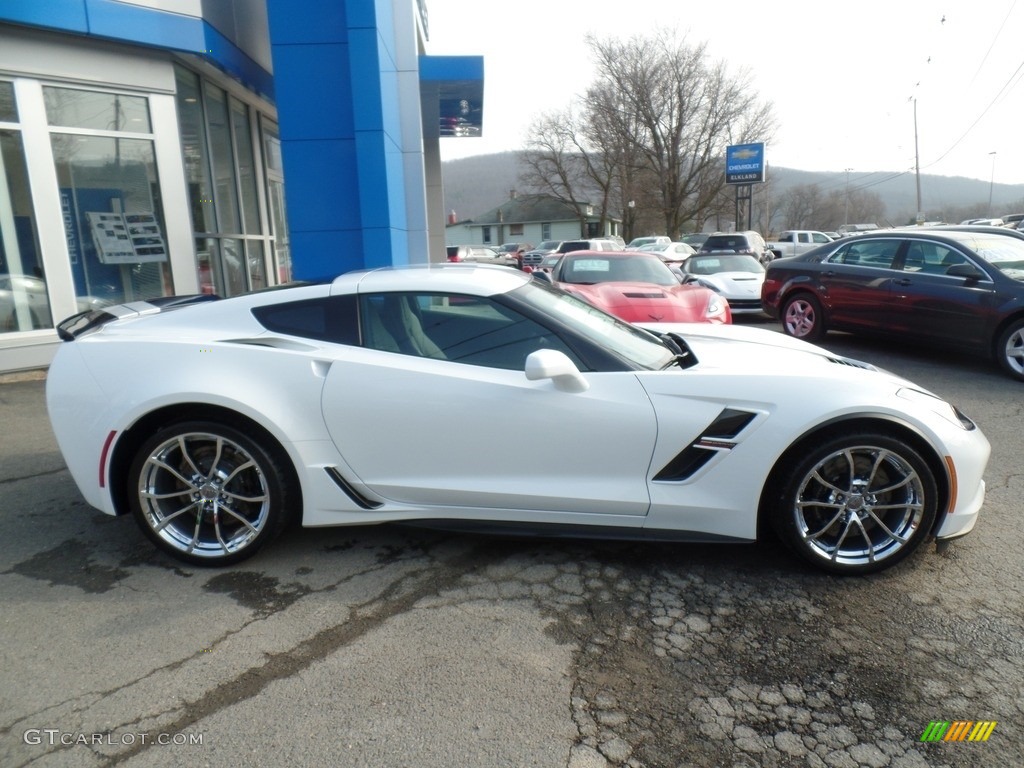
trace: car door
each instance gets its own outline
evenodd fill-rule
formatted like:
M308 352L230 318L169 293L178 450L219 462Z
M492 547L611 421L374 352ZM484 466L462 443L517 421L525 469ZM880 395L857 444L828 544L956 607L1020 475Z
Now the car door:
M887 237L883 238L857 238L841 247L821 264L820 279L822 296L832 326L869 329L886 329L892 326L893 320L890 302L893 280L900 274L894 266L903 243L899 238Z
M329 433L356 479L377 495L397 504L441 506L447 517L460 508L470 515L486 509L507 519L511 509L519 519L531 520L551 511L571 518L575 513L604 514L641 524L650 504L646 476L657 434L654 410L636 376L629 372L585 373L589 389L576 393L561 391L549 380L528 381L523 371L527 355L539 349L556 349L574 358L573 352L552 331L492 300L470 296L407 293L366 295L359 301L364 347L349 350L326 374L322 408ZM431 343L403 341L406 334L428 337ZM405 302L404 310L395 310L395 299ZM397 314L415 328L403 328Z
M965 254L947 244L923 240L910 241L901 259L902 273L894 278L890 315L893 329L907 335L938 343L950 343L973 349L984 348L990 342L988 323L994 298L994 285L990 279L974 280L948 274L947 269L972 262Z

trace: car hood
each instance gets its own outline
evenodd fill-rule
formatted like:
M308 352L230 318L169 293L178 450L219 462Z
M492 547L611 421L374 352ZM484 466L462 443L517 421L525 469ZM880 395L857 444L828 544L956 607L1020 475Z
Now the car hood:
M764 275L745 272L723 272L710 275L701 275L700 280L708 285L713 287L720 293L728 297L755 298L760 298L761 288L764 281Z
M852 379L863 375L872 376L883 375L899 386L911 386L917 390L922 388L890 372L872 365L833 353L825 349L774 331L738 325L713 325L702 323L636 323L641 327L659 333L676 333L684 338L696 358L701 369L719 369L724 372L741 371L746 374L755 371L766 375L779 374L792 377L795 372L815 377L816 373L832 377L840 370L843 378Z
M703 287L688 285L662 286L650 283L609 282L590 285L569 284L561 283L560 287L579 296L594 305L630 322L699 323L704 320L711 291Z

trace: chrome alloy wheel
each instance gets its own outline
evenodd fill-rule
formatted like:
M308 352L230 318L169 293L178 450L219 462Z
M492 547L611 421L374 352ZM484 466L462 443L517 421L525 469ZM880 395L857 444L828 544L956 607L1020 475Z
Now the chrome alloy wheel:
M183 432L161 442L146 455L138 475L138 502L143 519L155 536L172 550L199 558L219 558L241 551L251 544L266 527L271 507L267 473L245 448L225 436L207 432Z
M906 459L889 449L871 445L856 445L837 450L825 456L810 469L799 484L794 501L796 532L806 552L837 566L874 565L895 555L917 540L926 512L925 487L920 476Z

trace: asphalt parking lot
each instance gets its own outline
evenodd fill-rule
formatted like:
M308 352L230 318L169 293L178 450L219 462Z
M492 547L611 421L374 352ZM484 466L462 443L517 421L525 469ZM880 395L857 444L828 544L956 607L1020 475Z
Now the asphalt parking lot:
M831 768L1024 765L1024 633L1021 432L1024 387L983 361L832 334L823 346L901 373L952 401L978 422L993 444L986 505L976 531L939 555L932 546L892 570L864 579L839 579L808 570L774 546L693 546L499 539L394 528L296 529L252 561L221 571L185 567L158 554L127 519L109 519L85 506L62 463L45 417L42 380L0 383L0 706L0 766L292 765L544 767L827 766ZM996 723L986 741L921 741L934 722Z

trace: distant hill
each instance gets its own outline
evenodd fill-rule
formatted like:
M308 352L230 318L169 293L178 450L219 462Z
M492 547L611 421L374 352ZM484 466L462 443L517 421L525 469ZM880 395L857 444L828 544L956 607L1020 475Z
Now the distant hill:
M442 166L446 212L455 211L458 219L468 219L494 208L508 198L512 189L525 194L531 190L519 188L519 152L506 152L445 161ZM975 205L987 206L991 184L983 180L922 174L921 179L922 207L930 220L946 219L949 212ZM880 171L871 173L849 173L850 189L863 189L879 194L886 207L887 223L900 224L912 220L917 209L916 179L914 173ZM780 196L791 186L817 184L825 192L845 188L848 176L842 171L814 172L770 166L769 175L773 195ZM1024 185L995 184L991 188L993 215L1024 212Z

